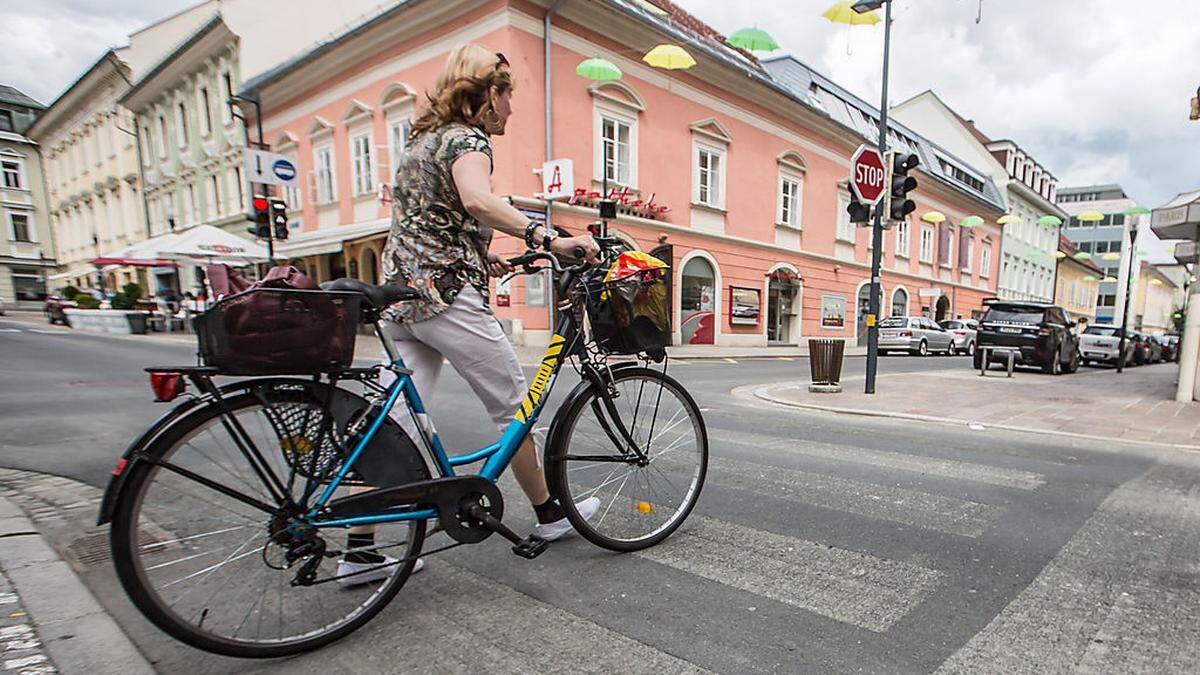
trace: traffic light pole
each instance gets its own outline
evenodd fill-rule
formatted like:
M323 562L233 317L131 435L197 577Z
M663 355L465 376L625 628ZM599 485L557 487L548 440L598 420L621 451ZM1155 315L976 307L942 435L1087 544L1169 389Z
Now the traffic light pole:
M232 89L227 89L227 98L231 114L242 121L248 145L254 142L250 140L247 121L234 102L248 103L254 107L257 133L258 138L257 147L263 150L269 149L264 140L261 107L259 100L233 94ZM267 231L268 267L274 265L274 239L273 226L268 226ZM270 198L274 194L270 185L260 185L264 197ZM250 184L250 195L252 199L256 193L254 184Z
M878 322L881 306L881 264L883 232L883 208L882 201L873 208L875 212L872 228L871 274L867 328L867 360L865 384L865 394L874 394L878 362ZM888 109L888 78L890 50L891 0L884 0L885 10L885 34L883 60L882 93L880 111L879 140L879 152L882 157L886 153ZM885 183L886 189L891 190L891 185ZM889 173L891 167L884 167Z

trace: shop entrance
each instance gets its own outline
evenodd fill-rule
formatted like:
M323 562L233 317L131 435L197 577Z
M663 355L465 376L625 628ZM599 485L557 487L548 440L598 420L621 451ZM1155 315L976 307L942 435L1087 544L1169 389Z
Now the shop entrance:
M681 314L680 329L683 344L714 344L715 336L715 274L711 264L703 258L694 257L684 265L681 275Z
M867 344L867 332L868 334L866 319L869 312L869 306L871 285L867 282L859 288L857 299L856 323L857 331L857 346L863 346ZM881 288L881 298L882 296L882 286Z
M937 298L935 308L935 321L939 323L949 318L950 310L950 304L949 299L944 295L942 295Z
M787 278L775 278L777 273L773 274L768 286L767 311L767 334L768 344L776 344L780 345L795 344L799 336L797 331L793 331L793 324L797 315L796 306L800 290L800 284L798 280Z

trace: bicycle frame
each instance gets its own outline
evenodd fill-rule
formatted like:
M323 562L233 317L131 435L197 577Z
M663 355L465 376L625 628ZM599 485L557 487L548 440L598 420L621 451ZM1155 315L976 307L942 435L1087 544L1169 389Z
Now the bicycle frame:
M563 311L542 360L513 419L496 442L467 454L449 456L436 432L427 421L427 412L408 370L392 342L385 337L378 322L375 327L390 360L390 368L398 378L386 388L383 395L385 403L369 427L358 440L346 460L309 510L306 520L315 527L344 527L437 518L437 511L431 508L411 510L390 510L386 512L326 520L320 519L320 511L327 504L358 458L369 444L401 397L405 399L422 440L442 477L456 477L455 467L487 460L477 475L493 483L501 476L538 420L563 363L574 351L575 339L578 335L574 320L569 312Z

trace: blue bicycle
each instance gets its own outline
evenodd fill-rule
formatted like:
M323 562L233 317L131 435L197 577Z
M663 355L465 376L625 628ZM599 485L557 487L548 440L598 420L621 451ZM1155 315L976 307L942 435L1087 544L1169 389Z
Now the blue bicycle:
M445 451L401 358L379 330L383 309L416 296L410 287L337 280L316 295L353 299L358 321L375 327L390 362L367 368L342 367L298 376L255 377L218 385L213 378L227 372L214 365L149 369L158 400L184 399L133 442L118 463L102 503L99 523L110 523L111 549L118 577L132 601L149 620L175 638L206 651L237 657L278 657L315 649L350 634L380 612L405 584L418 558L501 534L517 555L532 559L546 550L547 541L517 534L503 522L504 500L496 482L541 415L563 362L572 361L581 378L554 415L543 452L547 483L578 533L597 546L630 552L657 544L674 532L692 511L704 483L708 456L707 432L699 407L681 384L667 375L662 350L643 351L638 359L609 363L615 335L596 337L611 319L592 312L589 304L614 291L603 285L601 265L564 265L546 253L528 253L510 261L524 274L553 270L558 308L554 334L514 421L494 444L467 454L451 455ZM383 556L383 578L347 587L336 563L347 554L368 551ZM346 547L348 527L372 525L375 543L354 550ZM589 520L582 517L574 504L596 496L601 506ZM410 438L392 416L410 414L420 437ZM604 263L622 250L616 240L601 240ZM423 552L426 538L440 531L447 541ZM459 472L482 461L476 472Z

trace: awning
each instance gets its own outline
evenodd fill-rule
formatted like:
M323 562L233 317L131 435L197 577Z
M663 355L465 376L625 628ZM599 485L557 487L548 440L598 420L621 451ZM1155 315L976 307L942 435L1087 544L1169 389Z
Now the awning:
M210 225L198 225L181 234L177 239L158 248L159 257L173 259L188 259L206 262L229 262L239 264L268 260L268 252L265 246Z
M170 260L153 260L124 258L120 257L99 257L89 261L90 264L97 266L105 266L109 265L122 266L149 267L172 267L178 264Z
M390 228L390 219L383 219L350 225L329 227L290 236L288 240L275 243L276 258L300 258L309 256L341 252L345 242L385 232Z
M69 270L51 275L47 276L48 280L57 280L80 276L86 276L96 273L96 268L88 266L86 267L80 266Z
M1200 190L1181 193L1169 202L1161 207L1153 209L1151 219L1151 228L1155 234L1164 239L1183 239L1195 241L1200 238Z

